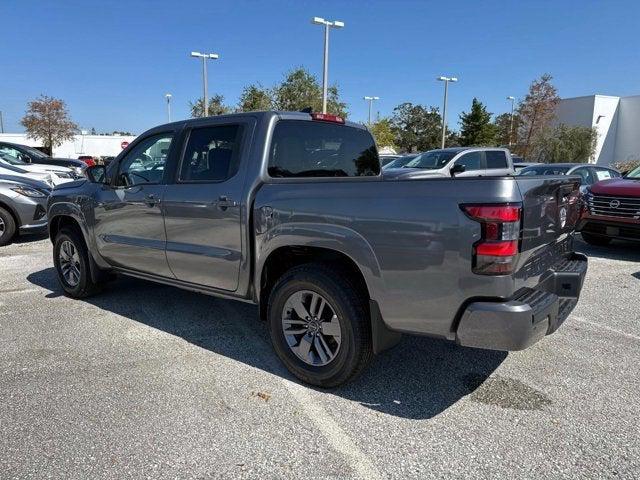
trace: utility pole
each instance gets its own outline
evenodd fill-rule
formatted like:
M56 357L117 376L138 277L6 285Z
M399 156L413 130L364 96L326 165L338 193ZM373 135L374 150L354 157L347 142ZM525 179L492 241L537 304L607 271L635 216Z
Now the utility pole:
M511 148L512 144L513 133L514 121L514 107L515 97L513 96L507 96L506 98L511 101L511 109L510 120L509 141L509 145Z
M311 20L313 24L324 25L325 29L324 34L324 45L323 68L323 102L322 113L327 113L328 83L328 73L329 51L329 28L344 28L344 22L338 21L328 21L320 17L315 17Z
M191 52L191 57L198 58L202 58L203 92L203 117L208 116L208 89L207 85L208 81L207 74L207 63L206 63L208 59L219 59L219 54L209 53Z
M371 122L372 106L373 101L381 99L379 98L381 97L373 96L364 96L363 99L367 101L368 101L368 125L371 126Z
M442 122L442 135L441 148L445 148L446 130L446 115L448 96L448 86L449 82L456 82L459 80L455 77L451 77L440 76L436 80L445 82L444 95L443 109Z

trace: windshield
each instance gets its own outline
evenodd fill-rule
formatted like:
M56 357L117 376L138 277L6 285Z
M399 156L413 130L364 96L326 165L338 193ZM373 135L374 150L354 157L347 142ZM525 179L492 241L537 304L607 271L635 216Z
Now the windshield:
M41 159L44 158L48 158L47 155L40 151L34 148L26 146L22 146L21 148L24 149L29 156Z
M0 159L4 160L4 161L9 163L12 165L26 165L26 163L19 159L14 156L4 152L0 152Z
M411 156L409 156L397 158L386 164L383 168L384 169L400 168L407 164L410 161L415 158L415 155Z
M629 178L640 179L640 166L630 171L626 176L626 178Z
M455 151L436 150L423 153L417 156L403 167L407 168L434 169L438 169L443 167L459 152Z
M541 166L533 166L527 167L519 171L517 175L562 175L566 174L571 167L561 167L550 165L545 165Z

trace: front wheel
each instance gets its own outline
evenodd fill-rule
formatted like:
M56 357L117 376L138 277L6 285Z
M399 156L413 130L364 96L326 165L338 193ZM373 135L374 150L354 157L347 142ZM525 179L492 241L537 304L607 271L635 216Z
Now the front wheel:
M97 292L99 285L91 279L91 275L89 261L89 254L83 239L75 230L62 229L54 241L53 258L58 275L58 279L66 294L75 298L85 298Z
M16 232L16 226L15 221L11 214L4 208L0 207L0 246L7 245L12 241L15 236Z
M613 238L608 237L589 234L590 233L581 232L581 236L586 243L596 246L606 246L610 244Z
M307 264L293 268L283 275L272 290L269 300L268 315L272 343L278 356L292 373L304 382L322 387L334 387L353 379L367 366L373 355L372 348L370 319L365 295L349 280L348 275L321 264Z

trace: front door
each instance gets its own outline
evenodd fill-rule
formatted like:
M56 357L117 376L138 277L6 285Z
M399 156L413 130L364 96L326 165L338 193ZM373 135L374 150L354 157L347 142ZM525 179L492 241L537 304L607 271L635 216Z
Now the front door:
M137 143L128 154L121 159L114 179L110 185L106 185L96 194L95 215L95 235L100 255L112 265L152 274L172 277L165 255L166 239L162 207L166 186L162 182L169 152L172 143L173 133L162 133L153 135Z
M237 290L242 253L241 208L243 181L240 166L242 150L248 148L248 140L253 124L248 122L235 122L195 128L188 132L184 153L178 167L175 181L168 185L164 198L165 222L167 238L167 257L170 268L177 278L184 281L230 291Z

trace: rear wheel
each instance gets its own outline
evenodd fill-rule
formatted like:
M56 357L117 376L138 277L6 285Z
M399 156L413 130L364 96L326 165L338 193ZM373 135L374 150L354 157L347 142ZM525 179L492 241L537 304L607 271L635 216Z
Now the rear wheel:
M14 219L12 215L4 208L0 207L0 246L7 245L12 241L15 236L16 232L16 224Z
M605 246L611 243L612 238L608 237L589 234L590 233L581 232L581 236L586 243L597 246Z
M272 343L277 354L289 370L302 381L322 387L335 387L352 379L364 369L373 356L370 320L365 295L350 282L347 275L322 264L308 264L296 267L284 274L273 288L269 299L268 316Z
M68 229L63 229L57 234L54 244L53 259L58 275L59 281L65 292L70 296L76 298L84 298L94 294L99 290L99 284L92 280L91 276L89 260L89 254L83 239L76 231Z

